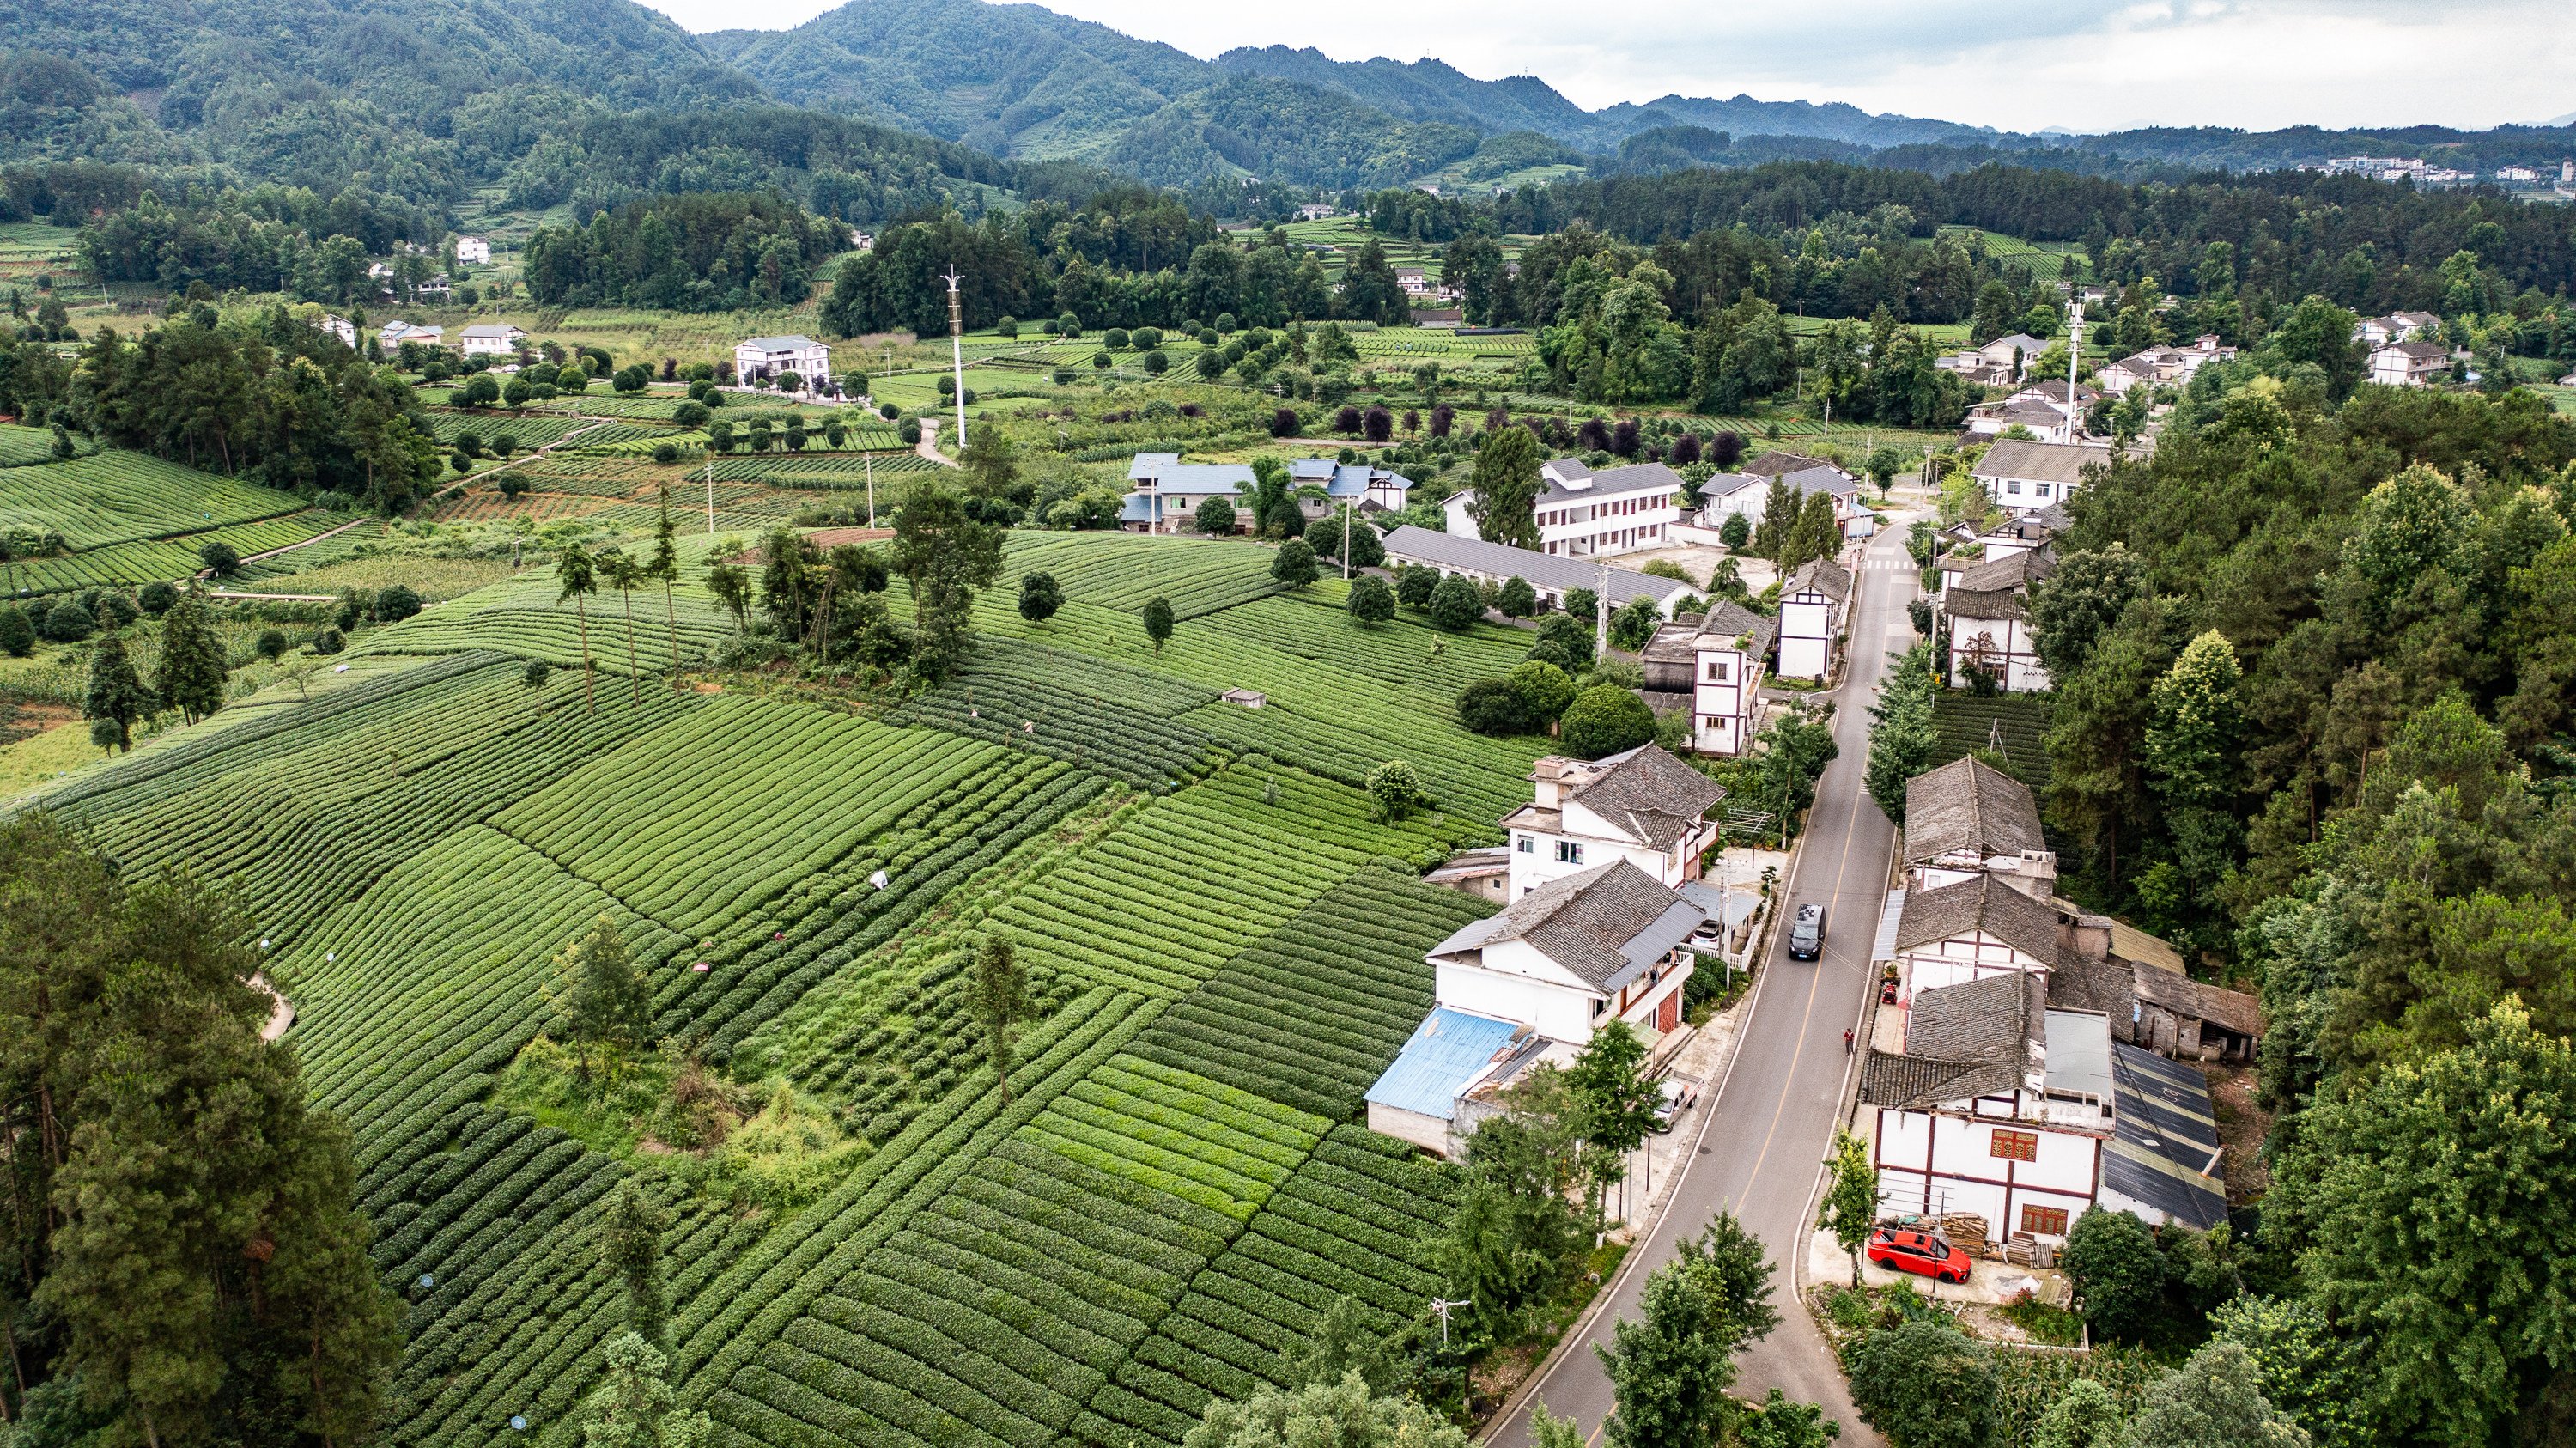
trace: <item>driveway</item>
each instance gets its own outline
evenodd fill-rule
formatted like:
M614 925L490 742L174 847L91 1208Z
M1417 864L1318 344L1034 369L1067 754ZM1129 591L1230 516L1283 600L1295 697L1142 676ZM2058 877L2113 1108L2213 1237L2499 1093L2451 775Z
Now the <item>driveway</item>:
M1823 777L1798 861L1785 887L1786 905L1820 901L1827 909L1827 947L1818 963L1788 960L1785 929L1775 933L1736 1056L1721 1085L1711 1090L1695 1149L1662 1217L1629 1258L1573 1350L1561 1356L1528 1400L1492 1428L1487 1440L1507 1448L1528 1448L1528 1402L1543 1400L1554 1414L1576 1418L1594 1443L1615 1399L1593 1346L1608 1344L1616 1321L1636 1314L1645 1276L1672 1257L1676 1240L1700 1232L1719 1211L1730 1210L1765 1243L1774 1266L1780 1327L1740 1355L1738 1393L1758 1399L1769 1387L1823 1406L1843 1423L1842 1445L1881 1441L1856 1419L1835 1359L1792 1291L1792 1266L1807 1253L1817 1181L1855 1062L1843 1050L1843 1032L1860 1026L1870 979L1869 957L1886 891L1894 828L1863 789L1871 701L1888 666L1888 653L1913 641L1905 605L1916 593L1913 565L1902 549L1903 528L1891 528L1864 549L1846 682L1835 692L1839 754Z

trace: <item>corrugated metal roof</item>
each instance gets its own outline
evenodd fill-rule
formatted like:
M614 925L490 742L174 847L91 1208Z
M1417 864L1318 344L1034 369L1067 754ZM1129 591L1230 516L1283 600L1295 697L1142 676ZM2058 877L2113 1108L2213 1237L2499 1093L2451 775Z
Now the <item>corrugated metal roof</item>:
M2104 1188L2196 1229L2204 1230L2228 1219L2223 1187L2215 1173L2221 1149L2205 1082L2198 1072L2138 1048L2114 1042L2111 1048L2111 1069L2115 1086L2116 1134L2104 1154Z
M2110 1051L2112 1044L2107 1017L2098 1013L2051 1009L2043 1012L2046 1048L2044 1085L2047 1091L2075 1093L2101 1100L2111 1100L2115 1097Z
M1462 1089L1507 1049L1522 1028L1511 1022L1436 1006L1424 1019L1393 1062L1365 1095L1366 1102L1444 1120L1454 1120L1455 1102Z
M1903 886L1888 891L1870 957L1873 962L1894 960L1897 949L1896 940L1907 892Z

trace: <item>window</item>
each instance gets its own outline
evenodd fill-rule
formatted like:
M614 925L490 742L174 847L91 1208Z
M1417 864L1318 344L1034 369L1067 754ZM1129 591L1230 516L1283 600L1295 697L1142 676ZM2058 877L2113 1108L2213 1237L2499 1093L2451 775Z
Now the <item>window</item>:
M2069 1214L2067 1209L2032 1205L2025 1205L2022 1210L2021 1227L2022 1232L2038 1235L2064 1236L2068 1231Z
M1593 998L1591 1005L1591 1016L1597 1019L1606 1012L1608 1003L1605 998Z
M2008 494L2019 495L2022 491L2022 483L2016 479L2005 482L2005 489Z
M1712 659L1707 664L1707 680L1713 682L1726 682L1729 676L1729 661Z
M1527 835L1516 836L1516 846L1519 852L1526 853L1535 853L1535 841L1534 837Z
M1556 843L1556 858L1559 863L1582 864L1582 846L1577 841L1561 840Z
M1990 1154L1993 1158L2032 1162L2036 1162L2038 1142L2037 1134L2033 1132L1999 1129L1992 1131Z
M2041 498L2047 498L2051 496L2051 485L2045 482L2035 484L2035 495Z

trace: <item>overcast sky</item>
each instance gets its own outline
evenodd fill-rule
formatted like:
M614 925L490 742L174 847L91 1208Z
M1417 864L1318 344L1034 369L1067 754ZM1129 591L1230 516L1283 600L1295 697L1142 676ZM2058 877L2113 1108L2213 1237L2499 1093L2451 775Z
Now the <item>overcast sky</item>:
M1570 6L1559 0L1305 0L1293 6L1170 0L1055 0L1049 7L1207 57L1239 45L1312 46L1337 59L1437 57L1480 79L1533 73L1588 109L1669 95L1827 101L2019 130L2209 124L2247 127L2536 124L2576 113L2576 4L2561 0L2080 0L2033 7L1960 0L1819 0L1761 5L1702 0L1634 0ZM693 30L746 26L788 28L834 6L831 0L645 0Z

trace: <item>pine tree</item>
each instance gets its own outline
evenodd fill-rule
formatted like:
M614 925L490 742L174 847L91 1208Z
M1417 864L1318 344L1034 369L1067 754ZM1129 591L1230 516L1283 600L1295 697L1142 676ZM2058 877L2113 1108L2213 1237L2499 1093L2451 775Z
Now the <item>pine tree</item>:
M1488 431L1479 445L1471 473L1470 486L1475 492L1469 507L1484 540L1535 550L1541 542L1533 508L1543 489L1540 472L1541 458L1536 440L1527 428L1509 427Z
M84 701L84 717L113 727L115 747L130 751L132 724L151 713L155 700L145 688L119 635L111 633L101 638L93 648L88 685Z
M161 653L154 677L154 692L165 706L177 708L191 725L222 708L227 676L223 646L215 634L200 594L190 589L164 617Z
M1027 976L1008 940L997 934L986 936L978 953L971 993L972 1005L1005 1101L1010 1099L1010 1073L1013 1063L1013 1029L1028 1007Z
M624 1177L611 1195L601 1224L604 1262L622 1283L626 1297L628 1329L656 1348L665 1346L668 1308L662 1268L662 1239L669 1217L646 1196L635 1176Z
M1899 662L1870 712L1873 718L1865 776L1866 789L1892 822L1903 823L1907 782L1926 768L1937 741L1933 704L1938 690L1932 646L1925 642L1910 649Z

